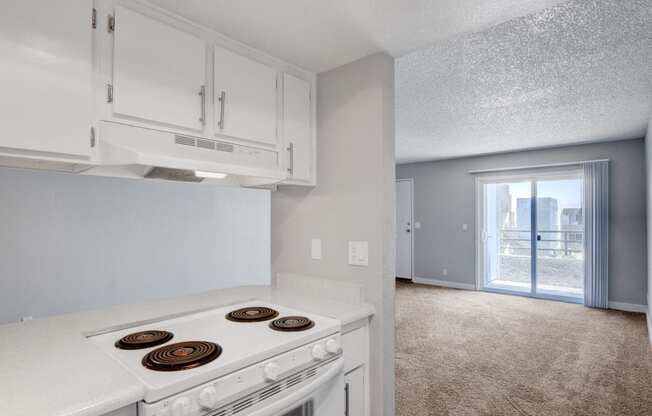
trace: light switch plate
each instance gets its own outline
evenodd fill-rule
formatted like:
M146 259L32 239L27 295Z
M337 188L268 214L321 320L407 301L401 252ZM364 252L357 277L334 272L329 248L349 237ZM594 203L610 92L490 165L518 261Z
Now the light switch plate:
M320 260L322 257L322 243L321 239L317 238L313 238L311 241L311 258L314 260Z
M414 223L414 229L420 229L421 227L421 223L417 221L417 222Z
M348 246L348 262L350 265L361 266L368 266L369 262L368 255L368 241L349 241Z

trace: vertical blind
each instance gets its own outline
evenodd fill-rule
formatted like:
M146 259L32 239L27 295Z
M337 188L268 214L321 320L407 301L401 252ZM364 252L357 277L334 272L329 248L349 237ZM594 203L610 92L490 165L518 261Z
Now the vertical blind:
M593 161L583 163L584 181L585 239L585 269L584 277L585 281L584 300L585 306L597 308L608 308L608 277L609 225L609 161Z

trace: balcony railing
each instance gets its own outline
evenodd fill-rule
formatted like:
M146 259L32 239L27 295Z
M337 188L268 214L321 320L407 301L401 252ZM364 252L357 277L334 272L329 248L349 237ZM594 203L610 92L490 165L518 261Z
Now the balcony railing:
M559 255L566 256L575 256L583 253L584 241L584 230L538 230L537 235L537 252L547 253L550 256L555 257ZM530 250L531 246L531 235L530 230L518 229L500 229L500 250L501 254L509 254L512 252Z

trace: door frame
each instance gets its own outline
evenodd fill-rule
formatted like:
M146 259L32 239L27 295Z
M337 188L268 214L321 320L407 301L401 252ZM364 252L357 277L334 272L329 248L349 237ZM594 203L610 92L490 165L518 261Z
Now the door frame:
M475 181L475 188L476 234L475 239L476 253L475 258L476 290L497 293L560 301L570 303L583 304L583 297L544 294L536 292L537 276L537 241L536 236L537 226L536 222L537 198L537 179L549 179L575 177L583 178L582 170L573 166L543 171L531 170L518 173L504 173L497 175L476 176ZM529 292L520 292L494 288L488 288L484 286L484 244L482 244L484 196L482 186L487 183L514 181L529 180L531 184L531 252L535 254L531 256L531 288Z
M410 264L411 270L409 279L413 281L414 275L414 229L415 231L414 222L414 178L413 177L409 178L396 178L396 183L401 182L409 182L410 186L410 207L411 225L411 237L410 241L411 247L411 260L410 258L411 266ZM398 201L396 204L397 208L396 210L398 213ZM398 223L397 226L397 231L396 238L398 235ZM395 276L396 279L399 276Z

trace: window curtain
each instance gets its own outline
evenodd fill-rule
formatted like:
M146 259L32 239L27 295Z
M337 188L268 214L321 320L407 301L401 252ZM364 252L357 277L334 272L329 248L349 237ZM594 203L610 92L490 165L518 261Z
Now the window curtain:
M596 161L583 163L584 179L584 198L585 232L584 301L585 306L596 308L608 308L608 237L609 217L608 202L609 182L608 161Z

